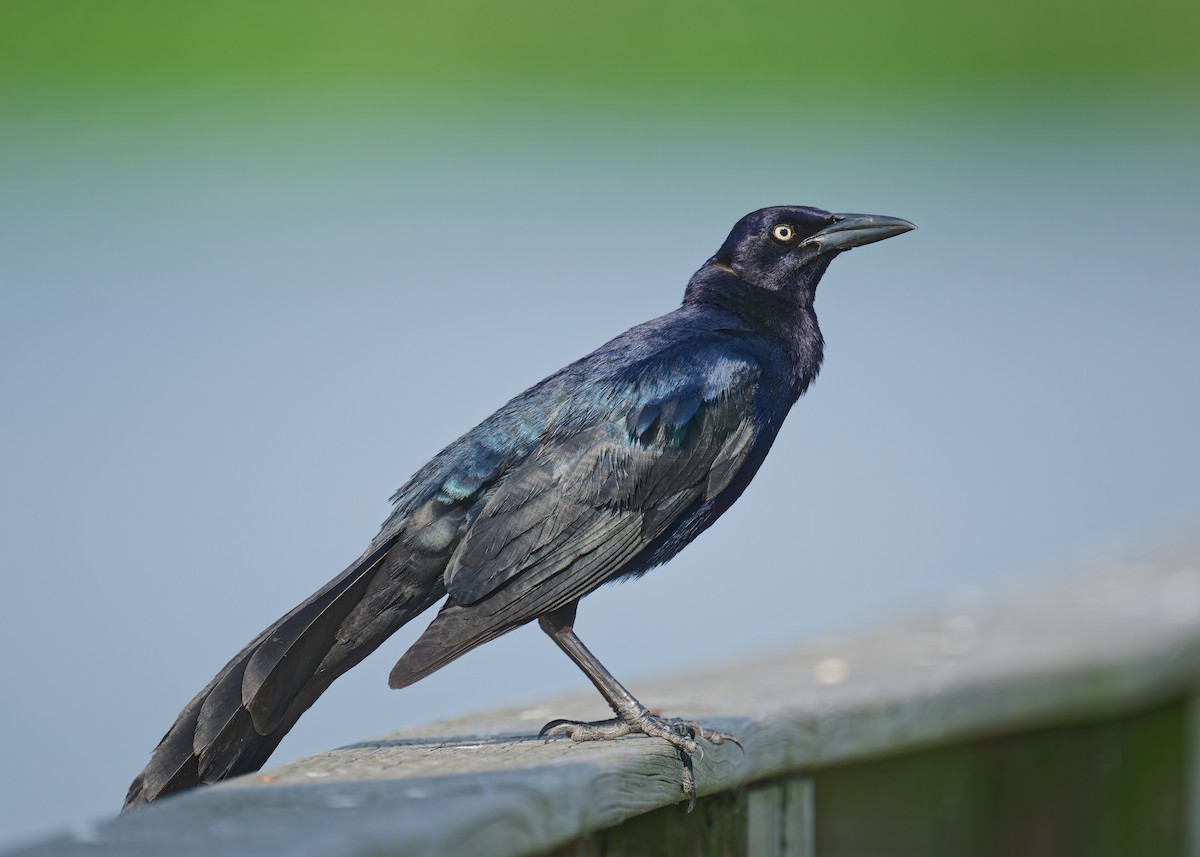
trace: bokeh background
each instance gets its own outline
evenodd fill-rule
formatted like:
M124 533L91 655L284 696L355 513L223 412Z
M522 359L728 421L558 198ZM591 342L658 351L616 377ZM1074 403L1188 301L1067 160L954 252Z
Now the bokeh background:
M793 415L756 483L721 522L667 568L584 602L579 631L616 674L632 680L838 633L887 615L1128 556L1186 537L1200 520L1197 449L1200 283L1195 259L1200 215L1200 5L1182 0L1094 2L619 3L177 2L7 0L0 9L0 556L3 570L0 845L113 811L176 712L244 642L356 557L388 510L386 497L432 454L521 389L633 324L673 308L688 277L745 211L782 202L903 216L921 230L838 260L817 302L829 346L824 374ZM386 689L386 671L425 624L417 621L338 683L299 724L274 757L279 762L419 722L588 686L534 627L519 630L401 693Z

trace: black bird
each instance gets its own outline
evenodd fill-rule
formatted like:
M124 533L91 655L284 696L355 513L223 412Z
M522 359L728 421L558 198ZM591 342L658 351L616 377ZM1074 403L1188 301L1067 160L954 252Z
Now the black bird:
M527 390L439 453L393 496L394 509L361 559L246 645L184 709L127 792L126 810L164 795L259 769L300 716L337 677L363 659L397 629L447 595L438 616L390 672L391 688L408 686L476 647L534 619L582 670L613 708L615 719L593 724L554 720L542 732L587 741L638 733L661 737L677 747L683 764L683 791L695 800L691 758L702 738L718 744L731 736L650 714L590 653L572 631L578 600L604 583L639 575L671 558L729 508L757 472L792 405L814 380L822 363L823 341L813 309L815 290L831 261L843 251L913 230L906 220L869 215L835 214L809 207L773 207L742 217L719 250L691 277L680 308L630 330Z

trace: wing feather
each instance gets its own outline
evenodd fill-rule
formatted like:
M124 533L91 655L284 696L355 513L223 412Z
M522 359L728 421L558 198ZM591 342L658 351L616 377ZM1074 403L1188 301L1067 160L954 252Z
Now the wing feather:
M606 404L602 417L582 424L568 408L572 429L556 436L553 425L531 455L503 474L464 530L445 569L445 585L451 597L432 624L392 670L390 685L404 687L474 647L538 616L572 602L613 577L705 501L728 487L751 453L756 432L753 416L760 372L754 360L721 356L708 362L707 374L686 363L659 363L624 390L608 390L601 397Z
M693 504L709 495L710 488L727 485L753 436L752 408L758 372L747 370L732 383L715 390L702 391L694 384L632 409L626 418L607 420L559 441L543 444L528 460L507 474L463 536L446 569L446 587L458 605L472 604L519 580L522 589L544 585L547 579L568 569L590 582L611 574L628 558L620 543L625 533L635 533L637 546L645 547ZM614 550L598 550L596 546L614 538Z

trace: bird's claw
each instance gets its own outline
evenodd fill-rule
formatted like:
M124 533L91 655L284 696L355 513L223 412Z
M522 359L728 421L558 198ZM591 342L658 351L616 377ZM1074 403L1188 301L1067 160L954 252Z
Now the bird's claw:
M744 754L745 750L744 746L738 738L728 733L714 730L708 730L701 728L699 724L694 724L697 728L697 736L714 745L721 745L726 743L730 743L736 746Z
M716 745L732 742L745 752L739 740L727 733L705 729L699 722L677 718L664 718L644 710L628 717L618 717L598 722L586 722L558 719L548 722L537 734L547 742L558 736L566 736L576 743L613 739L636 733L664 739L676 749L683 767L681 788L689 800L688 813L694 808L697 798L693 756L704 757L703 741Z
M572 722L565 719L559 718L548 722L542 727L537 736L539 738L544 738L547 743L558 733L559 727Z
M692 813L697 801L697 790L693 762L691 755L685 752L680 748L676 748L682 765L681 789L688 799L687 813Z
M564 735L577 742L615 739L639 730L620 718L614 718L606 721L586 722L558 719L548 722L537 735L547 742L556 737Z
M745 749L739 739L728 733L707 729L697 721L674 718L666 721L675 725L676 729L694 739L701 739L713 745L721 745L727 743L733 743L744 755ZM701 758L703 758L703 749L701 745Z

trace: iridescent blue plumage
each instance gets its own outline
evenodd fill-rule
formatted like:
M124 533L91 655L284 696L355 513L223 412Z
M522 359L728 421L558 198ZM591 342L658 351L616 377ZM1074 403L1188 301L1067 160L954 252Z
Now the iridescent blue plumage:
M333 680L425 608L446 597L438 617L391 671L391 686L404 687L485 641L536 619L593 680L619 716L605 725L559 724L555 728L583 741L641 730L675 743L688 770L697 735L720 740L720 735L679 732L636 702L579 643L570 627L578 599L606 582L643 573L678 553L738 498L762 463L789 409L818 374L823 344L812 307L817 284L838 252L913 228L903 221L782 206L755 212L741 219L721 248L689 281L682 307L620 335L521 394L439 453L393 496L394 509L363 556L328 585L265 631L232 660L182 713L130 790L126 807L190 786L259 768L297 718Z

